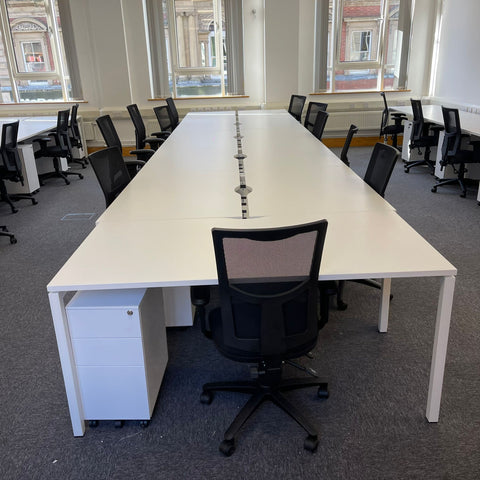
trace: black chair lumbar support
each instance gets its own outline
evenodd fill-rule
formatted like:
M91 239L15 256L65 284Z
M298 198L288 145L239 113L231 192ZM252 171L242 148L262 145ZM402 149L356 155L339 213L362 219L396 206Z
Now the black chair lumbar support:
M475 163L480 163L480 141L470 141L469 144L473 146L473 150L462 149L462 139L471 137L466 134L462 134L458 109L454 108L441 107L444 120L444 139L441 148L441 158L440 165L442 169L451 164L457 177L453 178L441 179L432 187L431 191L435 193L438 187L453 184L458 184L461 189L461 197L466 197L467 190L464 182L465 178L465 174L467 171L466 164Z
M388 139L388 135L392 137L392 146L397 149L398 137L399 134L403 133L404 129L403 121L407 120L407 118L404 114L400 113L394 113L390 114L386 98L385 92L381 92L380 95L382 96L384 104L384 109L382 112L380 131L379 136L384 138L384 143L387 143ZM388 123L390 115L393 119L394 123L389 125Z
M106 143L107 147L115 147L122 153L123 150L121 142L110 115L104 115L97 118L96 122ZM124 160L131 178L133 178L143 166L148 159L156 152L151 149L141 149L130 151L130 154L138 156L136 160L130 159Z
M9 204L13 214L19 211L12 202L12 200L16 201L22 199L30 200L34 206L38 203L32 195L27 193L21 194L9 194L4 181L19 182L23 185L24 181L22 166L19 155L17 145L17 141L19 121L2 124L2 136L0 148L0 196L2 200Z
M306 450L315 451L318 445L318 434L316 428L307 420L302 412L284 396L283 392L314 386L318 387L317 397L328 398L328 386L325 380L310 377L285 379L282 374L285 361L305 355L316 345L319 330L328 319L328 303L322 295L320 313L318 307L319 298L318 275L328 221L322 220L309 224L269 229L247 230L235 230L213 229L212 234L218 274L220 306L211 310L202 328L213 341L221 354L234 361L255 364L254 379L248 380L208 383L203 386L201 402L207 404L212 402L214 391L244 392L252 395L226 431L219 450L228 457L235 451L235 439L242 426L265 400L270 400L296 420L308 434L304 443Z
M152 136L146 136L146 128L140 112L136 104L131 104L126 107L129 114L134 125L135 130L136 144L136 149L138 150L145 149L147 143L151 149L156 150L166 140L162 136L161 132L152 133Z
M348 159L348 153L353 136L357 133L359 129L356 125L352 124L351 124L347 133L346 139L344 144L340 155L340 159L348 166L350 166L350 163Z
M425 148L424 159L418 160L408 161L404 163L404 169L407 174L411 168L419 166L427 166L433 175L435 168L435 160L430 160L431 148L438 145L439 133L444 127L428 122L424 121L422 105L421 100L411 99L411 103L413 114L413 120L409 146L410 150L417 149L421 156L421 148Z
M297 121L301 122L302 113L306 98L305 96L297 95L293 94L295 95L291 95L288 111Z
M309 102L305 118L304 123L305 128L312 132L316 121L318 112L327 110L328 104L324 103L316 102Z
M376 143L372 152L366 172L364 176L364 180L374 191L384 198L385 191L396 163L400 156L400 152L392 146L380 143ZM337 308L344 311L348 306L343 299L343 294L345 281L339 281L337 288ZM365 285L378 289L382 288L380 283L372 279L358 279L354 280L348 280L353 282ZM389 299L393 299L392 294Z
M130 182L131 178L120 151L117 147L109 147L93 153L89 156L90 162L105 198L106 205L107 209L111 204Z
M326 111L318 111L317 114L315 122L312 130L312 134L319 140L321 140L323 136L324 131L329 115Z
M48 136L36 137L32 139L32 142L38 142L41 148L35 152L35 158L48 157L53 158L54 171L39 175L41 185L44 179L54 177L62 178L66 184L70 183L66 176L75 175L82 179L84 178L81 173L64 170L61 169L60 158L66 158L68 164L73 161L72 148L70 141L69 122L70 111L67 109L58 112L57 121L57 126L55 131L49 133Z
M71 110L69 128L70 142L72 147L83 151L83 145L79 127L78 122L77 116L79 104L73 105ZM79 163L84 169L88 163L88 160L86 156L81 157L83 158L73 158L73 162Z

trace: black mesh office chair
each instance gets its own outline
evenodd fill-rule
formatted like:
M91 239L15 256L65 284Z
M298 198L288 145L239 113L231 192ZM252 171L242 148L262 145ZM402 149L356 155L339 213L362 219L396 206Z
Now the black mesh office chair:
M115 147L122 153L123 150L122 145L112 120L109 114L96 118L96 122L101 132L107 146L108 147ZM124 160L130 175L132 179L150 157L154 154L154 150L148 149L142 149L130 151L130 154L137 156L137 160Z
M348 131L345 142L340 155L340 159L348 166L350 166L350 163L348 159L348 153L353 136L359 131L358 127L353 124L351 124Z
M17 147L17 141L19 121L8 123L2 125L2 136L0 148L0 195L2 200L9 204L12 213L16 213L18 210L11 201L23 199L30 200L35 205L39 202L30 194L8 194L5 181L20 182L23 186L24 182L21 163Z
M327 110L328 104L324 103L314 102L309 102L305 118L304 123L305 128L312 132L314 127L318 112Z
M75 148L83 150L83 146L79 127L77 118L77 114L79 105L75 103L72 107L70 115L69 132L71 146ZM73 162L80 164L82 168L86 168L88 161L85 156L82 158L73 158Z
M288 111L297 121L301 122L301 118L304 105L306 100L306 96L296 95L291 95Z
M117 147L110 147L93 153L89 156L91 164L104 195L107 208L123 190L127 186L131 179L121 153Z
M318 111L314 126L313 125L312 134L319 140L321 140L323 135L326 123L328 119L329 114L325 111Z
M411 103L413 114L413 118L409 149L411 150L417 148L420 155L421 153L421 148L425 148L424 158L420 160L409 161L404 163L404 169L407 174L411 168L418 166L426 166L430 169L431 173L434 173L435 167L435 159L430 160L431 147L438 146L439 132L444 127L428 122L424 121L422 105L420 100L411 99Z
M394 113L390 114L386 98L385 92L381 92L380 95L382 96L384 104L384 109L382 113L381 121L380 132L379 136L384 138L384 143L387 143L388 136L392 136L392 146L397 149L398 137L399 134L403 133L404 128L403 121L408 119L405 115L401 113ZM395 123L389 125L388 123L390 115Z
M172 131L178 126L179 122L179 115L175 104L172 98L170 97L165 99L170 113L170 116L172 124Z
M36 137L32 139L32 142L37 142L40 147L35 153L35 158L48 157L52 157L53 161L54 171L39 175L41 185L44 179L55 177L62 178L66 184L71 183L66 176L75 175L80 179L84 179L81 173L63 170L61 168L60 158L65 158L69 164L73 161L72 148L70 141L69 126L69 117L70 113L68 109L66 110L58 111L57 124L55 131L48 134L48 136ZM54 143L52 145L52 139Z
M400 152L392 146L380 143L376 143L372 152L368 166L363 180L380 195L383 197L395 165L400 156ZM348 306L343 299L343 294L345 281L339 281L337 288L337 308L344 311ZM380 283L372 279L356 279L351 281L379 289L383 288Z
M470 136L462 134L458 109L454 108L447 108L442 106L442 112L444 120L444 139L441 148L442 158L440 163L442 170L445 166L451 165L457 178L440 179L430 190L435 193L439 186L454 184L458 184L461 189L460 197L466 197L467 191L464 182L466 171L467 173L466 165L472 163L480 163L480 141L470 142L474 150L461 149L462 138Z
M137 150L145 149L147 144L149 144L150 148L154 150L157 150L159 146L163 143L165 139L161 137L161 132L152 133L152 136L147 137L146 132L146 128L137 105L135 104L131 104L126 107L128 111L135 128L136 146Z
M325 324L328 313L328 303L321 297L321 315L318 311L318 275L327 225L326 220L298 226L255 230L233 230L213 229L212 233L217 266L221 307L212 310L204 327L222 355L234 361L257 364L257 379L209 383L204 385L201 397L202 403L211 404L214 391L228 391L250 393L251 397L228 428L220 445L220 451L229 457L235 450L235 438L244 423L265 400L271 400L299 423L308 433L303 447L314 452L318 444L317 430L305 417L302 412L281 393L286 391L314 386L318 387L317 395L322 398L328 398L328 386L326 382L317 378L304 378L282 379L282 370L285 360L299 357L310 351L316 344L319 329Z

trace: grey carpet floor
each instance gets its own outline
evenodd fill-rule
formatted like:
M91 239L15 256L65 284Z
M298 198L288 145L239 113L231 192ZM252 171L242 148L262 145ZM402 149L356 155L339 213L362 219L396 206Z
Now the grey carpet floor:
M90 166L85 171L85 180L72 179L71 186L53 178L37 193L37 207L21 200L19 213L11 215L7 205L0 203L0 224L6 224L19 240L15 246L0 236L0 479L274 479L480 479L480 299L478 283L480 276L480 209L476 201L476 185L463 200L454 187L441 188L436 195L429 191L435 179L421 168L405 175L401 163L397 164L385 198L420 233L458 268L458 272L439 424L429 424L424 418L439 280L434 278L401 279L392 281L393 298L388 334L378 334L376 326L379 292L364 286L348 282L345 294L349 307L344 313L332 309L330 321L321 332L314 359L306 362L329 380L331 396L326 402L315 399L315 389L292 392L289 397L318 425L321 437L318 450L314 455L303 449L304 432L280 410L267 402L243 428L233 457L225 458L217 451L222 434L247 398L239 394L218 394L210 407L198 403L203 382L248 377L248 368L223 358L197 327L168 330L169 362L150 426L144 430L135 422L127 422L122 429L115 429L112 422L101 422L97 428L87 428L85 437L73 438L55 338L45 286L91 230L105 203ZM352 168L363 176L371 148L351 148ZM289 375L303 375L299 371L287 366Z

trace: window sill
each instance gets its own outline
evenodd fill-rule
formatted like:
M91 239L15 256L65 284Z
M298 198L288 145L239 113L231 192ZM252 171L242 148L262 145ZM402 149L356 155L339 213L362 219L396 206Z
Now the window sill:
M332 95L337 95L360 94L378 94L382 92L391 93L406 93L412 91L408 89L397 89L395 90L366 90L350 91L328 92L324 92L310 93L309 95L313 96Z
M177 97L173 97L173 100L177 101L186 100L208 100L212 99L216 100L217 99L230 99L247 98L251 98L247 95L226 95L224 96L199 96ZM149 98L148 101L166 101L166 96L165 98L161 97L162 98Z

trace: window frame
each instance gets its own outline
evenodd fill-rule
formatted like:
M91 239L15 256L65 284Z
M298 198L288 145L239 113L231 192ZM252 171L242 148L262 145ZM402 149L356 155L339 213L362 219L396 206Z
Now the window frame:
M224 66L225 62L224 55L224 43L222 23L222 0L211 0L213 5L214 39L216 66L208 67L184 67L180 66L178 42L178 36L175 4L175 0L166 0L169 36L167 48L170 48L170 73L172 77L172 89L174 98L178 98L177 91L177 83L176 79L180 76L216 75L220 75L220 96L225 96L225 75ZM205 58L210 60L211 54L211 44L209 42L205 49ZM192 94L191 98L196 98Z
M11 103L38 103L29 101L22 101L19 91L19 86L17 82L26 81L37 81L54 80L58 81L61 86L62 96L62 101L66 102L71 101L68 94L69 90L70 76L66 74L65 67L62 61L62 52L60 32L55 16L60 16L59 12L55 10L55 0L42 0L45 6L46 34L50 36L50 44L51 50L45 58L45 62L51 53L55 69L41 72L21 72L17 60L17 55L15 51L15 42L10 24L7 4L5 0L0 1L0 26L7 63L7 68L12 91L13 102L4 102L0 100L0 104L7 105ZM39 23L34 18L26 16L16 21L15 25L24 22ZM47 99L44 103L48 103Z
M344 21L344 8L347 0L316 0L315 45L315 70L314 93L350 93L358 91L382 91L386 88L385 83L385 76L389 70L396 70L400 62L402 71L395 78L400 79L392 90L406 90L407 73L411 31L413 17L411 13L411 0L399 0L404 2L404 18L409 18L410 23L405 36L396 37L403 39L397 47L397 57L394 64L387 63L387 47L389 40L389 23L395 14L400 12L401 7L394 9L390 12L390 5L396 0L381 0L380 10L378 17L372 15L371 20L375 19L379 22L378 37L376 32L362 25L360 19L358 28L353 27L345 39L344 46L353 39L353 32L371 30L371 57L373 52L373 59L358 61L342 60L342 28ZM376 87L365 89L336 89L336 72L341 71L356 72L374 70L376 77ZM354 25L355 21L345 22ZM397 31L405 32L397 27Z

